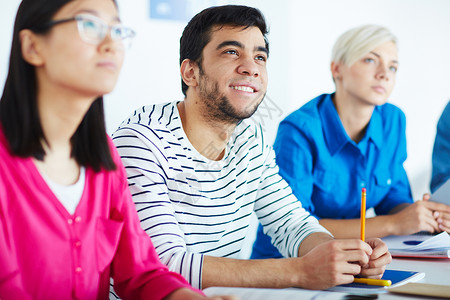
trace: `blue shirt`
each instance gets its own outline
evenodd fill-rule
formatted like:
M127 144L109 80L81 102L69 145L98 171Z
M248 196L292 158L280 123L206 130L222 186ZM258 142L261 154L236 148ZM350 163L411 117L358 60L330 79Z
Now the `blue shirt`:
M443 183L450 179L450 100L438 121L436 137L433 150L432 159L432 178L430 188L432 193L439 188Z
M367 208L374 208L377 215L385 215L401 203L413 203L409 182L403 164L407 157L406 152L405 117L402 111L391 103L375 107L364 137L357 144L347 135L332 101L332 94L324 94L307 103L302 107L288 116L280 123L274 146L276 161L280 169L280 173L289 184L305 209L317 218L348 219L360 218L361 187L367 187ZM281 257L260 226L253 248L252 258Z

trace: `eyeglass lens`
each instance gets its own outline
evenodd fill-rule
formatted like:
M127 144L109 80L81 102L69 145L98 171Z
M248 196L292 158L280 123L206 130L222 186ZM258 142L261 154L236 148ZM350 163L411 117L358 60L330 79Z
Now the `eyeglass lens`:
M132 37L134 36L134 32L130 29L123 27L120 23L112 26L108 26L103 20L90 16L79 15L76 18L79 31L81 36L84 41L90 43L95 44L99 44L105 37L109 28L111 38L116 42L122 45L126 48L128 48L131 42Z

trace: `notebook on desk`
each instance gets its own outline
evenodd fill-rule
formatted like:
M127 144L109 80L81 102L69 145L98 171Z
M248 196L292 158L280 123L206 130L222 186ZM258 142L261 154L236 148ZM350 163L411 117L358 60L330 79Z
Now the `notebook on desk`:
M404 236L389 236L382 239L387 245L392 256L394 257L417 258L450 258L450 237L448 233L444 232L436 235L422 234L416 234Z
M421 272L410 271L390 270L385 270L382 279L387 280L391 280L392 284L390 287L376 286L369 285L357 283L354 283L336 286L327 290L329 291L344 292L351 293L382 293L387 292L388 288L400 286L409 282L415 282L420 280L425 277L425 273Z

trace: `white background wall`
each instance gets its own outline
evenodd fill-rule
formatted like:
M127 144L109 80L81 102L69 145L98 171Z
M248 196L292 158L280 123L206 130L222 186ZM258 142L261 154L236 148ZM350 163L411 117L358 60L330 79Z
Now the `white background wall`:
M263 118L268 138L273 140L279 120L317 95L335 90L329 70L329 61L333 44L340 34L353 27L368 23L383 25L391 29L399 40L399 58L400 64L396 87L388 101L401 107L407 117L408 158L405 166L413 188L414 199L419 199L424 192L428 192L431 170L431 156L437 120L450 97L450 0L317 0L313 1L299 0L253 0L241 1L187 0L193 14L208 6L230 3L258 7L265 15L270 27L270 57L268 65L269 81L268 95L279 108ZM112 133L126 116L141 105L182 99L178 62L179 40L186 21L149 20L150 0L118 0L122 21L137 30L137 36L132 47L129 51L117 86L114 92L106 97L105 105L108 132ZM2 89L7 70L13 24L19 0L2 1L0 13L0 80Z

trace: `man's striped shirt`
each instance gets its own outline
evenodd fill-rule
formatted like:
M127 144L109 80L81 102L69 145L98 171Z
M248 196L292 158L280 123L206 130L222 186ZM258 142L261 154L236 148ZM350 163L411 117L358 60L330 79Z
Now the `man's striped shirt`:
M123 122L112 136L126 169L130 188L143 228L151 238L162 262L168 265L169 269L181 273L194 287L201 288L202 264L204 255L238 258L248 231L251 214L255 212L265 231L272 238L272 242L285 257L296 257L301 240L314 232L327 232L318 222L303 209L288 185L279 175L273 150L263 139L261 126L257 126L251 119L243 120L235 129L226 147L224 158L219 161L211 161L201 154L215 149L194 149L183 130L176 102L144 106Z

